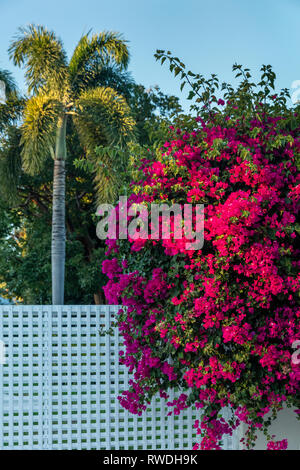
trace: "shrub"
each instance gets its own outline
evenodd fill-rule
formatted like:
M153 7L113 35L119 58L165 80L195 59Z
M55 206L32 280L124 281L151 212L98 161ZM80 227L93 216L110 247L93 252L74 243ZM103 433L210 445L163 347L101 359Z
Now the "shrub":
M151 203L205 204L204 244L201 250L186 250L185 239L152 240L150 233L146 240L108 240L107 260L103 262L103 272L110 278L104 292L109 303L123 305L118 318L118 327L124 338L125 349L120 359L133 375L129 390L122 393L120 403L131 412L140 414L158 391L165 399L170 388L179 390L178 398L169 404L175 414L194 404L199 411L199 419L195 424L199 438L195 448L219 450L223 435L230 434L242 422L247 425L246 446L253 446L257 429L263 430L267 436L269 449L286 448L286 441L275 442L268 432L268 427L283 405L294 407L298 417L300 412L299 384L300 366L292 359L294 342L300 339L300 313L297 301L299 288L297 235L300 231L296 221L300 189L296 165L300 150L299 128L291 125L286 115L267 115L259 110L248 119L230 116L228 110L232 103L226 103L226 112L214 113L211 120L198 118L193 131L170 128L170 137L160 151L143 159L128 204L144 202L150 209ZM231 409L231 417L226 421L219 413L225 406Z

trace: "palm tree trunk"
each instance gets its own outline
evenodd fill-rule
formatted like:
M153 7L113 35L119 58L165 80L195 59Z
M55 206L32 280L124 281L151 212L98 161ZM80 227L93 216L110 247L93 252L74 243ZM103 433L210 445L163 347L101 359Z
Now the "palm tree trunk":
M66 123L67 117L63 116L59 121L58 125L56 143L56 148L54 164L53 189L53 201L52 224L52 305L64 305L64 288L65 266L65 242L66 238L65 227L65 170L66 148Z
M94 299L95 305L103 305L104 303L103 296L101 292L100 291L96 291L98 292L94 293Z

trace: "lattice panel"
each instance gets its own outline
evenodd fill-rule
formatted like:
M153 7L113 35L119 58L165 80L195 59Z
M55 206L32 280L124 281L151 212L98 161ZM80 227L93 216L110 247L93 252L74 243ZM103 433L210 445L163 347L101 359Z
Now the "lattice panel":
M112 336L99 334L101 329L108 330L118 307L113 306L0 306L0 338L4 341L6 348L6 363L0 366L0 449L187 449L191 449L196 439L193 428L197 413L191 409L187 410L179 416L167 416L168 408L160 397L154 399L149 410L140 417L130 414L120 406L117 397L121 391L127 388L128 378L127 369L119 364L118 360L121 344L116 328ZM224 448L232 448L231 440L226 440Z

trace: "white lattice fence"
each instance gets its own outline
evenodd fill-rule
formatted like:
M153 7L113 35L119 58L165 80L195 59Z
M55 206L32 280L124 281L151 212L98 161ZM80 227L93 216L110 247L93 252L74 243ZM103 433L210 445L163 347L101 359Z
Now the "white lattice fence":
M118 364L120 341L116 328L113 336L99 334L102 326L107 331L118 307L110 306L0 306L0 340L4 341L6 348L6 363L0 366L0 449L191 449L195 440L192 426L197 414L191 409L178 416L167 416L167 408L164 401L158 398L154 399L149 410L140 417L130 414L120 406L117 397L121 391L127 388L128 378L127 369ZM224 448L231 448L231 442L226 441Z

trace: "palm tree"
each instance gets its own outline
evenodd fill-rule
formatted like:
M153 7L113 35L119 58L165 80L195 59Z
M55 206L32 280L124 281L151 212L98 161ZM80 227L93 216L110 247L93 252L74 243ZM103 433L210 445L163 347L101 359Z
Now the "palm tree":
M65 188L66 134L68 120L72 119L84 149L87 155L94 155L95 149L99 144L121 146L133 136L134 122L125 98L113 88L106 86L105 80L100 80L114 70L116 74L125 70L130 59L126 43L119 34L112 32L104 32L90 36L89 33L81 37L69 62L60 39L51 31L42 26L29 25L25 28L20 28L17 37L10 45L9 54L15 65L25 66L25 78L27 83L29 96L24 108L23 124L21 128L22 160L24 170L31 174L39 172L50 154L54 161L53 189L52 226L52 302L55 306L64 303L65 234ZM104 83L103 87L98 85Z

